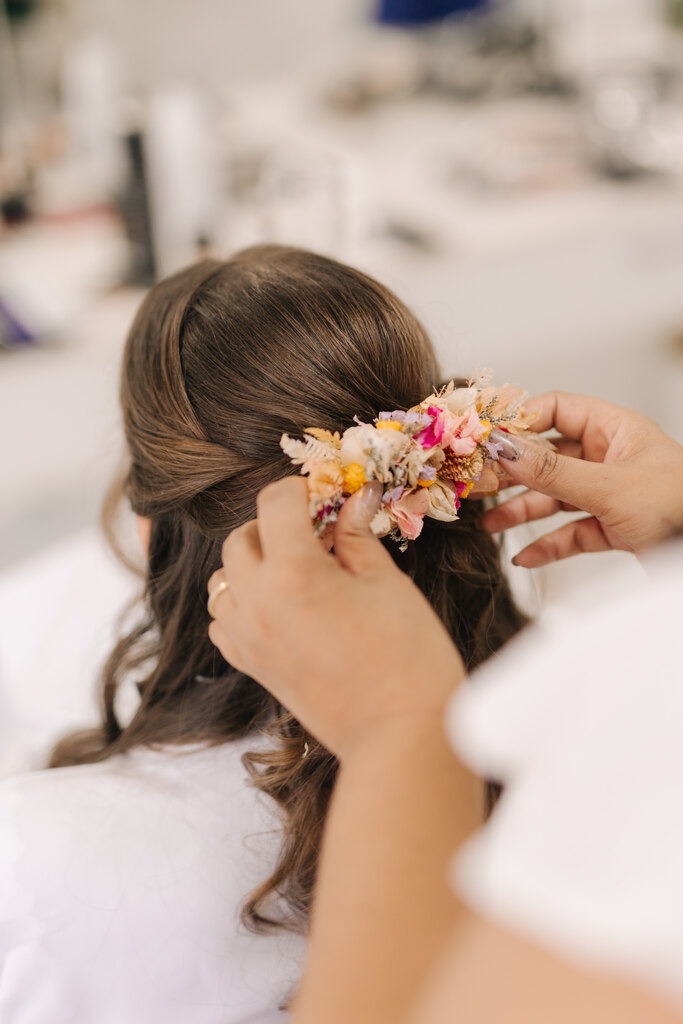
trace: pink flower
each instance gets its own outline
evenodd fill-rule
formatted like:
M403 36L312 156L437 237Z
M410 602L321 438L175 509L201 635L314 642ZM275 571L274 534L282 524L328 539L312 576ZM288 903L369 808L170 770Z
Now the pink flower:
M389 510L404 538L414 540L420 535L423 525L423 520L429 506L429 489L421 489L416 492L407 492L397 501L392 503L388 506Z
M443 414L442 410L434 406L428 406L428 414L432 417L432 421L426 428L416 435L416 439L426 450L434 447L441 442L444 431L444 427Z
M444 414L445 422L442 443L445 448L449 448L457 456L467 456L473 453L486 431L479 418L475 409L471 409L462 416L456 416L448 412Z

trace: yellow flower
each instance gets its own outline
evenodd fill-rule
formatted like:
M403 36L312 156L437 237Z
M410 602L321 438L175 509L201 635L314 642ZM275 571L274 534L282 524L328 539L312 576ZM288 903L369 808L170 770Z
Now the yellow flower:
M339 464L336 460L314 461L310 463L309 482L309 493L314 500L321 501L332 499L339 493L343 485L343 474Z
M352 494L362 487L366 481L366 475L362 466L357 463L352 463L343 469L344 484L344 488L347 494Z
M417 484L420 487L431 487L435 482L435 480L422 479L418 479Z
M376 424L376 429L387 429L401 431L403 426L398 421L390 420L378 420Z
M484 439L488 437L492 429L492 423L486 419L482 419L480 422L482 427L484 428L484 432L482 436Z
M474 485L474 481L469 481L462 492L460 494L460 499L464 499L468 497Z

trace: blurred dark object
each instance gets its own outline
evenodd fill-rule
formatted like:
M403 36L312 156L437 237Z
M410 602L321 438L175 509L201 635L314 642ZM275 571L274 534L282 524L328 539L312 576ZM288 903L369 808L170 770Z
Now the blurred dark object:
M665 13L670 24L677 28L683 29L683 0L665 0Z
M434 38L430 53L427 85L437 91L448 93L459 99L470 100L485 96L507 96L530 92L565 93L567 88L555 72L548 52L543 23L533 20L509 4L487 4L465 16L447 19Z
M14 226L23 223L29 219L30 215L29 205L27 195L22 193L16 193L5 196L0 203L0 214L4 222L9 226Z
M379 21L385 24L400 25L417 25L438 21L459 13L469 13L484 10L491 6L491 0L381 0L377 16Z
M33 332L16 314L0 296L0 351L22 348L33 343L37 340Z
M527 93L572 96L572 83L556 68L549 39L550 27L547 21L514 4L493 0L439 0L421 3L416 0L385 0L378 14L378 19L388 27L376 39L374 49L358 62L356 67L329 90L325 99L330 107L346 112L361 113L373 105L427 92L438 93L462 101L471 101L486 97L516 96Z
M125 138L125 145L128 162L128 179L117 204L126 235L130 243L130 264L126 284L145 286L151 286L156 281L156 265L154 256L147 169L144 144L144 137L141 131L136 130L128 133Z
M38 0L5 0L5 5L7 14L10 21L17 23L26 20L40 6Z

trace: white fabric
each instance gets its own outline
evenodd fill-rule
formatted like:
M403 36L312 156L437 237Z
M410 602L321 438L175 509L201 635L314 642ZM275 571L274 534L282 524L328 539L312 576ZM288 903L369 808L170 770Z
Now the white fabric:
M683 600L683 545L677 544L663 554L640 589L594 609L532 629L488 664L453 702L449 718L452 739L461 756L483 775L501 780L507 788L490 822L466 846L454 863L454 882L461 895L479 912L578 963L624 973L683 1005L683 656L680 635Z
M291 996L299 976L304 940L289 933L267 936L250 934L238 921L245 896L270 873L278 847L278 822L272 802L247 784L240 756L255 745L253 739L210 749L140 750L93 765L29 773L0 782L0 1022L6 1024L274 1024L287 1016L277 1009Z
M304 941L290 934L254 936L238 922L245 896L269 875L279 848L280 832L274 804L250 786L240 759L243 752L262 745L255 739L211 749L140 750L94 765L16 775L43 765L49 748L62 734L95 720L95 676L112 646L117 614L138 588L138 582L113 560L94 529L68 538L0 574L0 775L10 776L0 783L0 1024L274 1024L287 1016L278 1009L297 986ZM131 705L138 699L130 685L121 696Z
M66 538L0 573L0 777L43 766L53 743L68 731L97 722L96 680L104 660L113 647L118 614L141 587L138 580L114 560L98 531L91 529Z

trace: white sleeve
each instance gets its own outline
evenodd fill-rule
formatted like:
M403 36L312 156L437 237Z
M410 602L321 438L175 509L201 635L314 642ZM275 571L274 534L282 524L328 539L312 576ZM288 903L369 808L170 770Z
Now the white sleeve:
M463 898L478 912L577 963L627 974L683 1005L683 743L683 684L679 635L683 590L683 547L671 548L668 570L658 574L638 592L611 603L601 611L529 631L483 669L453 703L448 723L458 754L480 774L503 782L506 790L490 822L462 849L453 866L454 884Z

